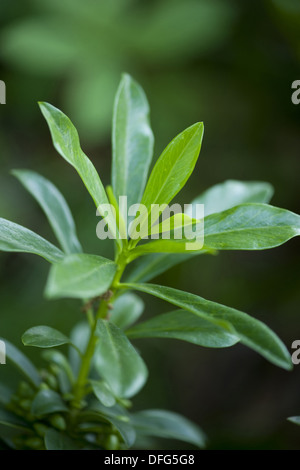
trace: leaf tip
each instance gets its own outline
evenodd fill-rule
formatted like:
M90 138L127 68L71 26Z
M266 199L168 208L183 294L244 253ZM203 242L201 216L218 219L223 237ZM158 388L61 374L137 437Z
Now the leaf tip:
M37 103L40 109L42 109L46 104L46 102L40 101L37 102Z
M30 170L26 169L11 169L9 173L13 176L20 180L21 180L22 176L23 175L27 173L34 173Z
M122 72L121 77L121 81L126 80L132 80L132 78L130 74L126 72Z
M290 371L292 371L294 367L291 357L287 351L285 351L284 357L282 357L276 361L274 361L274 364L289 372Z
M20 173L22 170L17 169L13 169L8 172L13 176L17 177L18 178Z
M204 122L200 121L201 122L196 122L192 127L196 129L197 131L202 133L204 130Z
M46 117L45 113L50 112L52 111L50 110L55 110L56 108L52 105L49 103L42 101L38 101L38 104L41 111L44 116L45 117Z

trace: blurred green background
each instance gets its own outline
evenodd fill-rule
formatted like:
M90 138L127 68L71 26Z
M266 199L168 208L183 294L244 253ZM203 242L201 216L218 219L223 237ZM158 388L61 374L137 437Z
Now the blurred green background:
M300 213L299 186L300 108L291 103L291 83L300 77L300 4L298 0L249 1L195 0L85 0L24 0L17 2L0 0L0 77L7 85L7 104L0 107L0 215L34 230L53 241L53 236L41 211L10 173L12 168L31 168L52 180L64 194L72 209L82 243L86 251L110 256L111 246L96 239L96 213L92 201L75 173L53 150L47 126L38 109L37 101L48 101L67 113L78 129L83 149L95 164L105 185L110 181L111 149L110 136L113 100L122 72L130 73L145 89L151 108L151 119L155 137L155 159L175 135L196 121L204 121L205 139L196 169L178 202L186 203L210 186L228 179L269 181L276 188L272 204ZM210 449L300 449L300 428L286 421L287 416L300 414L300 365L288 373L273 366L256 354L240 345L224 350L210 350L170 340L145 340L136 342L150 367L150 381L135 400L136 408L163 407L179 412L197 422L208 433ZM300 338L299 240L295 239L280 248L257 253L225 252L215 257L202 256L174 268L154 280L242 310L262 320L277 332L290 350L293 341ZM67 332L83 315L76 300L47 301L42 297L49 265L35 256L0 253L0 334L20 346L20 336L24 330L36 324L47 324ZM160 301L144 297L147 304L145 315L149 316L171 309ZM9 375L9 366L1 366L0 378ZM35 360L36 351L27 351Z

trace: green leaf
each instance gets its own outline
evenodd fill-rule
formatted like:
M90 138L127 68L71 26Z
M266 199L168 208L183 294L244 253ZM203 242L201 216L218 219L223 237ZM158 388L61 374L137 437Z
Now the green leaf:
M51 263L59 262L64 256L62 252L55 246L37 234L26 228L13 222L0 218L0 251L13 252L22 252L35 254L41 256Z
M32 346L42 348L50 348L68 343L71 341L64 334L57 330L51 327L42 325L40 326L36 326L29 329L24 333L22 337L22 341L25 346Z
M146 96L139 84L131 78L128 74L124 74L118 89L115 100L114 108L112 138L113 157L112 166L112 179L113 191L117 199L121 196L127 196L127 203L128 207L134 204L139 203L143 194L152 157L154 140L149 121L149 107Z
M204 220L204 249L219 250L261 250L273 248L279 246L294 237L300 235L300 216L287 210L275 207L267 204L250 203L239 205L225 211L207 216ZM141 245L135 249L135 256L153 252L160 252L179 253L186 252L186 246L188 242L191 247L192 241L183 237L182 239L163 239Z
M109 407L115 405L116 401L114 396L108 385L103 381L90 380L90 383L92 387L93 391L95 395L104 406Z
M144 227L144 228L140 230L139 235L142 239L150 237L151 238L161 238L157 235L161 235L163 239L167 239L171 237L172 234L177 234L181 235L186 230L192 230L195 225L203 223L203 219L195 219L184 213L180 212L168 217L164 217L162 221L158 222L148 225L148 228ZM152 213L155 213L155 208ZM155 214L154 218L156 218Z
M288 370L292 369L291 357L286 347L273 331L260 321L244 313L232 308L210 301L204 299L199 296L172 288L147 284L123 284L126 288L135 289L153 295L194 314L205 320L224 328L227 332L237 337L241 342L261 355L274 364Z
M64 434L53 429L48 429L45 434L45 446L47 450L77 450L77 446L76 445L69 437Z
M204 209L205 215L226 210L243 203L249 203L253 202L260 203L268 203L273 195L273 188L268 182L244 182L233 180L229 180L210 188L192 201L191 208L197 203L204 204ZM197 255L211 252L202 250L197 252L175 253L154 253L138 259L135 263L135 265L128 278L128 282L146 282L164 272L172 267ZM187 213L192 215L192 208Z
M104 214L111 233L116 240L118 240L116 225L114 215L111 210L105 190L98 174L93 164L81 149L78 134L76 129L68 117L58 109L48 103L40 102L40 108L48 124L51 134L54 146L59 154L69 163L75 168L93 199L97 208L103 217ZM106 205L106 211L101 210L102 205Z
M82 298L80 299L91 298L101 295L107 291L110 286L117 268L116 264L109 259L94 255L82 254L73 254L65 257L62 262L52 266L49 275L46 287L45 293L48 298L57 298L61 297Z
M172 338L189 342L201 346L212 348L222 348L232 346L238 342L238 338L226 331L222 328L189 312L183 310L179 310L159 315L154 317L127 330L126 333L129 338Z
M58 190L51 182L42 176L35 172L27 170L14 170L12 173L16 176L23 185L36 200L45 213L52 228L64 252L68 254L73 253L82 252L82 249L77 237L75 225L70 209L61 193Z
M236 250L259 250L271 248L281 245L290 239L300 234L300 216L287 210L264 204L242 204L226 211L206 217L204 226L205 236L205 246L215 249Z
M41 416L53 413L60 412L65 412L69 410L66 405L63 401L60 395L56 392L50 389L41 389L37 394L34 399L32 403L31 409L31 413L36 416Z
M11 343L7 340L0 338L0 339L4 341L6 349L6 358L13 363L16 368L20 370L20 371L33 385L39 387L41 379L37 370L30 360L17 348Z
M300 416L293 416L288 418L287 417L288 421L289 421L295 424L300 425Z
M145 410L131 415L131 423L133 424L139 435L159 437L184 441L201 448L205 447L206 443L206 437L202 430L192 422L176 413L164 410L152 409L154 410Z
M162 222L155 224L151 227L151 236L161 234L165 235L170 233L171 231L175 231L179 229L183 229L185 227L191 227L196 224L200 222L200 220L195 219L184 213L177 213L172 216L164 219Z
M209 253L211 254L215 254L216 250L205 245L202 243L201 238L203 241L203 225L201 222L200 226L201 226L200 230L199 235L194 235L200 238L185 238L183 233L182 238L174 239L161 239L151 242L145 243L139 246L132 251L131 259L145 255L153 253L170 253L178 255L183 254L188 254L187 259L196 253L201 254ZM206 238L205 241L206 244Z
M234 180L228 180L224 182L213 186L194 199L191 204L192 207L198 204L203 204L204 208L205 216L226 210L238 205L246 203L269 203L273 195L274 191L272 185L266 182L255 182L253 181L245 182ZM191 215L192 212L186 212Z
M130 293L126 293L121 296L117 298L113 305L109 320L117 326L122 329L126 328L135 322L139 318L142 313L144 309L144 302L136 294Z
M151 205L157 205L168 204L182 188L190 176L194 168L199 155L203 136L203 123L196 123L185 130L173 139L165 149L157 161L151 173L144 193L141 202L145 207L147 211L147 216L144 214L140 221L141 229L143 233L144 224L147 223L148 215L151 211Z
M165 149L157 161L151 173L144 193L142 198L141 203L145 205L149 211L152 204L168 204L184 186L192 173L198 158L201 146L203 135L203 123L196 123L186 129L174 138Z
M96 348L95 357L95 367L103 379L107 382L115 396L123 398L129 398L137 393L144 385L147 379L148 373L144 362L131 343L120 329L113 324L105 320L98 320L96 333L99 338Z
M182 188L190 176L193 170L199 155L203 136L203 123L195 123L174 138L165 149L157 161L151 173L144 193L141 202L150 210L152 204L168 204Z
M123 440L125 444L128 448L132 447L136 439L136 433L134 428L127 422L125 422L117 418L115 418L111 416L112 417L106 418L114 427L118 432Z
M82 411L82 418L87 422L100 422L98 423L108 422L112 424L116 429L119 433L121 437L124 441L127 447L131 447L134 443L136 439L136 434L135 430L131 424L128 412L124 408L117 404L111 407L107 407L103 405L98 401L92 403L89 407L87 411Z

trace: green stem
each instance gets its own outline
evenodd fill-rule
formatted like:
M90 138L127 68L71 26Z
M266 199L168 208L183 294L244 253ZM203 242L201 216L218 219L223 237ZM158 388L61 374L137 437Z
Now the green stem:
M116 261L118 267L116 273L109 289L112 293L112 296L108 300L103 299L101 302L92 325L91 326L91 334L84 354L82 357L82 361L77 380L74 386L73 393L74 391L73 407L78 409L82 407L82 401L86 393L86 385L97 341L96 330L98 319L104 319L107 317L108 309L108 305L114 301L118 290L120 280L127 264L127 254L121 253Z
M85 395L85 388L95 348L97 340L96 332L97 320L99 318L105 318L107 311L107 301L103 300L101 303L91 331L90 338L86 348L86 350L82 358L81 365L76 383L74 387L74 393L73 406L76 408L81 408L82 400Z
M92 329L92 327L94 323L94 319L93 310L94 309L90 308L86 311L86 315L90 326Z

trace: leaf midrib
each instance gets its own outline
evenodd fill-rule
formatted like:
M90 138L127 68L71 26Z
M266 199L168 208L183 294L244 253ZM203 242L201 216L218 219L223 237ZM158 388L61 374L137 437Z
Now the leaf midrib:
M300 228L294 227L296 226L286 225L278 226L268 225L270 226L256 227L246 227L228 230L224 230L221 232L209 233L206 237L221 235L239 232L252 231L257 231L272 230L276 229L277 230L284 230L288 229L295 232L300 234ZM205 232L204 235L205 237Z

